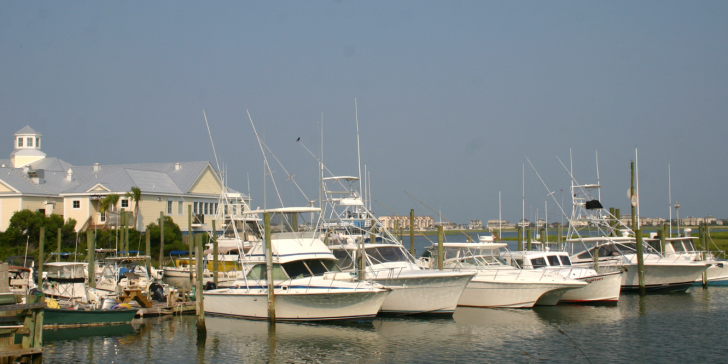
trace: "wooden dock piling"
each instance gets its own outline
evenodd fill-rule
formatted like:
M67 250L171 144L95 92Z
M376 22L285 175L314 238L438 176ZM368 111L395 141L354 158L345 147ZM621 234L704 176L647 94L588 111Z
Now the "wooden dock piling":
M216 231L216 221L212 219L212 234L211 238L213 245L213 283L217 289L218 283L219 261L218 253L219 254L217 238Z
M38 287L42 287L42 278L44 258L45 233L45 227L40 227L39 249L38 252L39 256L37 270L38 268L38 274L37 283Z
M159 223L160 231L160 250L159 261L158 265L159 269L163 269L164 247L164 215L162 211L160 211L160 225Z
M414 227L414 209L411 209L410 214L410 222L409 220L410 228L410 252L414 257L415 255L415 248Z
M438 236L438 269L443 271L444 267L444 256L443 258L444 251L443 247L444 239L444 233L443 226L439 225L437 230Z
M266 272L268 295L268 309L269 321L271 325L275 325L275 321L276 317L275 312L275 296L274 291L275 287L272 272L272 249L271 234L270 221L271 217L269 212L264 212L264 224L265 246Z

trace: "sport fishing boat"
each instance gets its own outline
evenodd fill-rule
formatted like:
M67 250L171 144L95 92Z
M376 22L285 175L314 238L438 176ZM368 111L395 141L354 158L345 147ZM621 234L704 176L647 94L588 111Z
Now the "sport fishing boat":
M337 266L337 260L321 239L321 233L309 227L314 224L298 224L304 220L303 214L320 212L319 208L297 208L293 207L244 212L248 214L271 213L271 235L272 272L276 317L276 321L310 321L371 319L376 315L391 290L371 281L358 281L348 273L341 272ZM264 234L260 234L252 241L250 249L241 257L244 272L231 287L205 291L205 314L261 320L269 319L267 298L269 287L266 277L266 268Z
M605 210L598 199L600 186L596 184L581 185L572 183L571 190L573 208L566 241L571 244L572 254L570 258L574 266L595 266L600 273L620 269L624 270L621 285L622 290L639 290L637 243L634 232ZM650 245L645 243L643 249L645 289L649 291L685 291L698 279L710 264L691 260L688 256L666 257ZM584 222L587 228L581 230L577 229L575 222ZM578 243L586 250L578 253L572 253Z
M589 283L586 287L567 291L558 302L565 303L614 303L618 302L620 295L621 281L623 272L619 269L609 272L600 273L590 267L575 267L571 263L568 253L557 251L515 251L503 256L506 261L523 269L544 270L555 272L565 277Z
M476 273L472 271L440 271L424 269L418 266L414 258L390 232L366 207L359 193L351 187L354 181L359 181L357 177L344 176L323 178L324 182L339 184L336 188L343 187L345 191L335 191L330 188L325 188L329 210L325 214L326 221L323 229L327 237L328 247L338 259L340 268L345 271L362 276L358 279L369 279L393 289L382 305L381 314L411 315L418 314L452 316L466 287ZM347 186L340 182L347 182Z
M585 287L588 283L560 275L556 272L520 269L509 265L501 256L500 250L507 247L507 243L482 242L469 242L443 243L442 269L475 272L477 273L467 286L457 306L476 307L522 308L529 308L535 305L542 305L549 306L557 304L567 292ZM438 245L432 245L419 260L421 266L432 269L439 269L439 260Z
M44 294L53 298L60 300L72 302L88 302L86 289L88 264L77 262L50 262L45 264L46 272L43 282L42 290Z
M649 239L645 239L645 242L655 249L660 251L667 259L674 258L686 257L693 261L709 263L707 270L707 285L725 286L728 285L728 261L720 256L726 254L721 251L699 251L696 247L695 241L700 238L691 236L692 229L685 227L683 235L676 237L666 237L664 248L656 233L651 233ZM703 279L699 277L694 284L702 284Z

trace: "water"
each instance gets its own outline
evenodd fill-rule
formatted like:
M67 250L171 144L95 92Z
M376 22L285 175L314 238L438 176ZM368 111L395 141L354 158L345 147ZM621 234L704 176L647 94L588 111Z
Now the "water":
M413 362L420 363L516 362L575 363L599 363L726 362L726 351L721 345L728 321L728 287L712 287L707 290L695 286L686 293L645 296L623 294L617 306L580 306L562 305L529 309L492 309L458 308L452 319L422 318L377 318L372 323L334 324L277 324L272 331L266 322L207 317L207 336L205 341L197 342L196 318L191 316L138 319L131 325L50 331L44 331L46 362L141 363L145 362L190 363L202 362L363 363Z

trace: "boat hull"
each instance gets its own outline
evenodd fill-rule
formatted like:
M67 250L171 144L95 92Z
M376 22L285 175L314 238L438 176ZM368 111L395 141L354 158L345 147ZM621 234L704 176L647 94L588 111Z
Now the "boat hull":
M454 273L450 272L442 274L435 272L413 271L421 274L401 274L397 277L393 278L373 279L378 283L392 289L392 291L384 301L380 313L385 315L420 314L443 315L452 315L467 285L473 277L473 273Z
M611 272L588 277L578 278L578 280L588 283L586 287L569 291L565 293L559 302L564 303L577 303L618 302L620 296L622 277L624 273L620 272Z
M99 310L79 310L46 308L44 311L44 327L49 328L79 327L86 326L96 326L116 324L129 324L139 310L135 309Z
M577 285L569 283L551 282L524 282L513 279L496 280L491 277L480 277L476 276L467 286L460 299L458 306L469 307L490 307L513 308L529 308L534 306L544 294L556 290L553 295L548 295L543 302L547 305L555 305L564 293L563 289L573 289L584 286L583 284ZM554 298L556 301L552 302Z
M280 293L276 290L275 301L275 311L276 321L317 321L340 320L355 320L370 319L376 316L384 301L389 294L389 290L376 290L340 292L331 289L330 292L291 293ZM205 314L259 320L268 320L267 292L264 290L240 288L242 289L222 289L205 292Z
M714 263L708 267L707 272L707 282L709 286L728 286L728 262L722 261L718 263ZM694 284L697 285L702 285L702 276L696 280Z
M645 287L647 291L684 292L698 279L702 276L702 272L707 268L707 264L692 263L694 264L672 264L668 263L664 264L656 263L651 264L646 262L644 266ZM621 289L624 291L632 291L639 290L638 270L636 264L627 266L627 270L622 277Z

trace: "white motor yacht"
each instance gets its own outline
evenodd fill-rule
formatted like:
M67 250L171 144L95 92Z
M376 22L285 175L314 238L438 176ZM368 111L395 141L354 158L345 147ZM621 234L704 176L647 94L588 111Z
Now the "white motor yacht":
M370 281L357 281L348 273L341 273L336 264L337 260L321 239L319 231L301 229L299 214L319 212L319 208L281 208L262 211L247 211L251 214L271 212L271 247L276 319L282 321L361 320L375 317L391 290ZM252 319L269 319L267 298L269 289L266 277L265 246L263 236L259 236L242 259L244 273L232 287L205 291L205 310L206 314Z
M610 272L599 273L591 267L578 267L572 266L568 253L556 251L515 251L502 257L512 265L516 265L525 269L554 271L565 277L589 283L586 287L570 290L563 295L559 302L564 303L615 303L619 301L622 275L621 269L616 269Z
M571 191L573 206L566 242L570 244L572 251L571 260L573 265L580 266L595 265L600 273L619 269L623 270L621 290L639 290L637 242L634 232L628 227L621 224L621 221L604 209L598 198L600 186L596 184L579 185L572 183ZM685 256L667 258L648 244L643 242L643 253L645 289L649 291L686 291L702 274L710 263L694 261ZM586 250L574 254L573 250L580 244ZM586 229L577 229L578 225L586 226Z
M418 266L414 258L391 233L366 207L359 193L352 186L359 178L350 176L340 176L323 178L326 195L326 204L329 209L324 214L326 221L324 228L327 233L328 246L339 260L339 265L342 270L356 274L362 274L365 279L369 279L393 289L382 306L380 314L401 315L419 314L452 316L460 298L475 272L425 270ZM361 255L365 256L364 269L360 269Z
M660 239L656 238L657 233L651 233L650 239L645 239L645 242L649 244L655 249L660 251L667 259L674 258L681 258L686 257L693 261L709 263L707 270L707 281L708 285L716 285L723 286L728 285L728 261L720 258L714 252L708 251L698 251L694 242L700 238L691 236L692 229L685 227L683 235L676 237L671 237L665 238L665 246L662 248ZM702 284L702 277L696 279L696 283ZM726 254L722 252L717 254Z
M495 307L528 308L538 305L555 305L567 292L587 286L586 282L565 277L555 272L527 270L510 266L501 257L500 249L506 248L507 244L503 243L483 242L443 243L443 269L476 272L474 277L467 286L457 306L476 307ZM438 269L438 247L435 245L426 251L420 259L421 266L432 269Z

